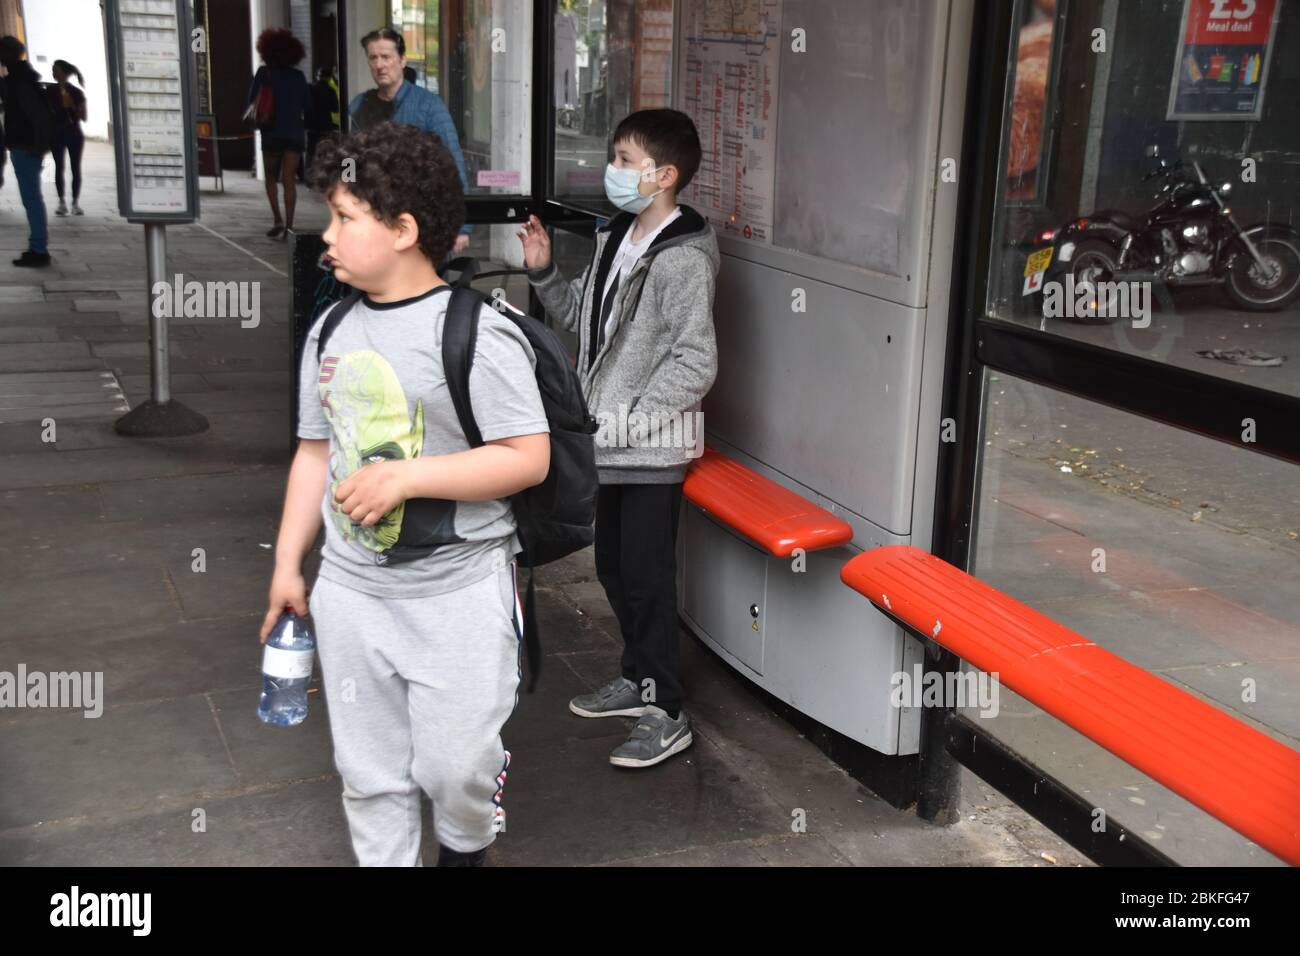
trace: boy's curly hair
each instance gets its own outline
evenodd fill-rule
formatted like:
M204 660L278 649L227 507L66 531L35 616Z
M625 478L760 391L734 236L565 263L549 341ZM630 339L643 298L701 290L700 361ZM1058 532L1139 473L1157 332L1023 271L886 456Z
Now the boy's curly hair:
M339 185L370 206L370 212L391 228L403 213L410 213L419 228L419 246L436 267L445 257L465 219L464 194L456 163L439 136L408 126L385 122L345 137L332 137L321 141L312 164L312 186L327 196ZM352 172L344 179L346 166L352 167Z
M262 31L256 43L256 50L269 67L293 67L307 55L303 44L290 30L282 28L269 28Z

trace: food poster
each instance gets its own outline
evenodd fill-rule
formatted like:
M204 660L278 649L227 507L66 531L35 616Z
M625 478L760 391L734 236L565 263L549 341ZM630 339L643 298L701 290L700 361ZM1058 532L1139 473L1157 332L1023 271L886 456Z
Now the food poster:
M1258 120L1261 115L1265 83L1281 0L1186 0L1167 117L1172 120Z

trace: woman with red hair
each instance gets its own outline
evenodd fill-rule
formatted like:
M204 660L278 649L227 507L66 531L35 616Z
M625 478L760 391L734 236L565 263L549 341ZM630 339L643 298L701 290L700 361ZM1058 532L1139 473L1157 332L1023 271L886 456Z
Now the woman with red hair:
M266 190L274 220L272 228L267 232L267 237L278 238L292 230L296 203L296 177L304 149L305 119L310 103L310 90L305 75L295 67L306 55L301 42L287 29L271 28L262 32L257 41L256 48L265 65L258 70L249 92L248 102L251 107L263 89L270 89L272 102L271 119L260 125ZM283 182L285 213L282 221L278 200L277 182Z

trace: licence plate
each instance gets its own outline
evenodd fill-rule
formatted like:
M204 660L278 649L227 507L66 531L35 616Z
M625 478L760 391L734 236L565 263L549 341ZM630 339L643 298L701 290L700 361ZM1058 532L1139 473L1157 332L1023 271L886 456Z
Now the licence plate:
M1051 262L1054 250L1054 247L1049 247L1032 253L1027 259L1023 274L1027 277L1036 273L1045 271Z

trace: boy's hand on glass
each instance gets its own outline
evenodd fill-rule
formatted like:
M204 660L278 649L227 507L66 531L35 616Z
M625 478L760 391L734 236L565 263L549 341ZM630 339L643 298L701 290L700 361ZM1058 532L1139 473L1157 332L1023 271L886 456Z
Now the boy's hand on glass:
M545 227L535 215L530 215L528 220L524 225L524 229L516 234L523 244L523 253L526 266L530 269L543 269L551 264L551 243Z
M286 608L291 608L301 618L308 614L308 606L305 581L300 570L277 569L273 576L268 597L268 608L260 633L260 639L262 643L266 641L279 618Z
M339 484L335 496L339 511L349 516L353 523L365 527L371 527L408 498L405 482L407 461L382 461L368 464L355 472Z

